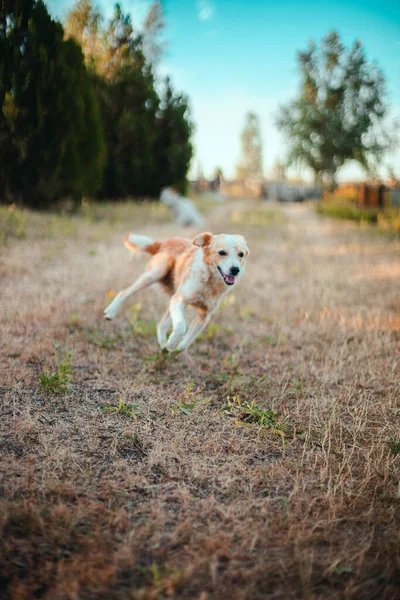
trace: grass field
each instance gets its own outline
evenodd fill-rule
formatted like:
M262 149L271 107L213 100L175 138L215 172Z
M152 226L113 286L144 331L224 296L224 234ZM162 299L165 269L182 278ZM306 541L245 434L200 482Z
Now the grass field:
M129 230L163 239L175 235L193 236L197 232L177 229L163 207L147 205L86 205L80 215L60 217L2 209L0 258L1 330L0 371L1 418L0 535L0 597L9 600L129 600L194 599L198 600L319 599L394 599L400 597L400 247L398 242L373 235L351 223L322 219L304 205L273 206L247 200L204 206L206 230L245 234L251 249L247 272L190 353L190 359L158 353L154 327L166 304L166 296L150 289L137 296L113 323L103 321L102 312L114 293L134 280L143 269L145 260L132 260L122 245L122 235Z

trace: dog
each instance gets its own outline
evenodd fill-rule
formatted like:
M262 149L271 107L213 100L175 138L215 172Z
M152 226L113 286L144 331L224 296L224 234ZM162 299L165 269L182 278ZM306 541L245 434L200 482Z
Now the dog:
M160 201L169 207L175 219L176 224L183 226L187 226L202 227L204 220L202 216L190 200L179 195L173 188L170 187L163 190L160 196Z
M192 241L181 238L172 238L164 242L154 241L149 237L132 234L126 236L124 242L127 249L132 252L143 252L151 255L147 270L128 288L118 293L104 312L105 319L114 319L123 303L132 295L156 283L160 284L171 296L168 309L157 326L157 337L160 348L170 351L186 351L207 325L227 292L233 289L243 274L246 258L250 254L245 238L240 235L214 235L208 232L204 232L197 235ZM185 317L185 310L188 305L197 309L197 314L188 328ZM168 332L173 329L168 339Z

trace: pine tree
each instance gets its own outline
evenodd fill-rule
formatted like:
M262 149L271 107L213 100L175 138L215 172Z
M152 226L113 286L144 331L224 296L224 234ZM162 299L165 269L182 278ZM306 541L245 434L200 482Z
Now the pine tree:
M190 141L193 130L193 124L190 118L187 96L174 93L170 80L168 77L165 81L165 88L160 110L157 121L158 125L158 168L160 176L157 186L160 190L163 187L173 185L184 194L187 184L187 174L193 154L193 147Z
M115 198L151 196L158 196L162 187L172 184L183 191L186 185L186 175L193 151L190 141L192 130L187 101L183 95L175 94L170 81L166 82L164 94L161 99L156 89L153 64L158 59L162 45L158 39L163 27L161 4L157 1L151 6L141 32L135 28L129 15L124 13L119 5L115 6L114 14L108 23L104 23L90 0L80 0L67 18L68 34L82 41L86 59L91 67L91 75L96 95L101 109L102 121L106 137L107 155L103 186L100 193L103 198ZM94 56L92 48L100 49Z
M81 49L73 40L64 41L64 32L61 24L52 20L42 0L3 0L0 12L0 43L4 52L0 56L2 128L0 142L2 151L12 147L13 151L5 168L0 165L3 196L17 198L32 206L46 206L60 198L69 196L78 201L83 194L93 194L101 181L104 146L97 105L86 70Z

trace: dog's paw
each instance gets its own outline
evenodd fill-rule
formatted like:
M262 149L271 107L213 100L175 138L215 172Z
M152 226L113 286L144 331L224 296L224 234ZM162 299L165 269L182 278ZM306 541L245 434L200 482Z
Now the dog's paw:
M184 340L181 340L176 347L176 350L180 352L185 352L188 348Z
M157 340L160 350L165 351L163 350L167 350L167 339L166 337L164 338L158 338Z
M166 348L168 352L172 352L176 350L183 336L172 333L167 343Z
M106 308L103 313L104 319L107 320L111 320L115 317L115 313L107 308Z
M178 346L183 339L185 335L187 327L186 329L185 325L180 327L173 330L170 336L166 345L167 351L171 352L177 349Z

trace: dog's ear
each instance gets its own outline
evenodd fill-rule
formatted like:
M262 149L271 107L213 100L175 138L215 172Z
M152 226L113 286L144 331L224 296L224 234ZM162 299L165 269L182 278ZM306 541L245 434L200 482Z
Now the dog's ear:
M247 245L247 243L245 243L244 248L245 257L246 257L250 254L250 250Z
M200 247L204 247L209 245L213 236L211 233L207 232L202 232L204 233L199 234L193 239L192 243L197 246Z
M244 237L245 236L239 235L237 236L241 239L243 246L242 244L241 251L242 249L246 258L250 253L250 251L249 249L246 241Z

